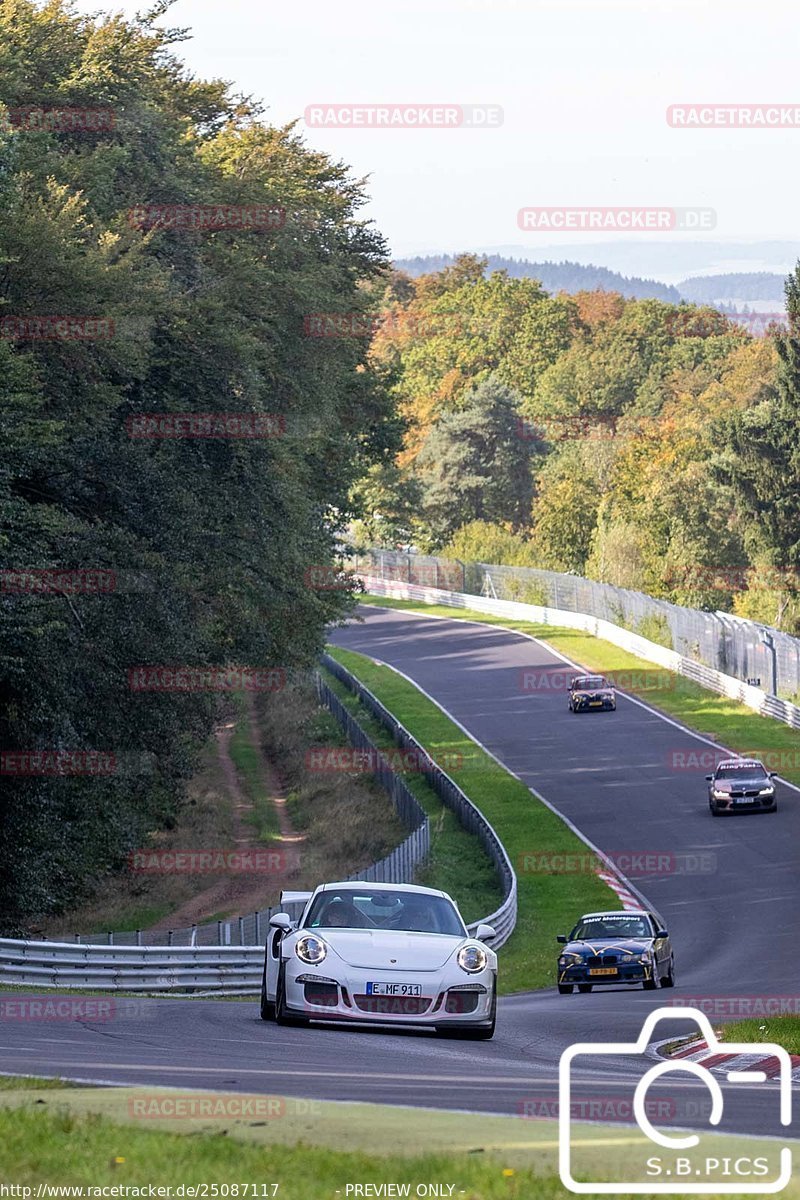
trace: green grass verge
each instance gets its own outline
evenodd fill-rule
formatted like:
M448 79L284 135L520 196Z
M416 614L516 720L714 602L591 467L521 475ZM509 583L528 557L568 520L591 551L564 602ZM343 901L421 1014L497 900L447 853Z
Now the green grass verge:
M416 881L423 886L442 888L454 897L467 924L477 921L496 910L502 902L502 888L494 867L478 840L462 827L453 812L444 806L423 775L417 771L399 769L395 772L401 776L430 819L431 833L431 852L427 861L417 872ZM323 669L322 673L326 682L379 749L389 752L398 749L388 731L335 676Z
M372 1105L336 1104L276 1097L193 1092L191 1099L215 1103L215 1114L180 1120L152 1115L182 1094L161 1089L77 1088L62 1091L0 1088L0 1135L4 1153L0 1177L22 1185L164 1187L180 1185L240 1185L240 1198L277 1196L277 1200L345 1200L348 1184L373 1184L408 1185L412 1197L420 1184L450 1184L453 1196L474 1200L562 1200L569 1196L557 1176L557 1130L554 1122ZM583 1177L635 1179L653 1145L636 1129L622 1126L573 1126L573 1153L580 1153ZM703 1151L719 1157L775 1153L775 1143L716 1136L704 1140ZM264 1116L255 1111L235 1116L247 1102L267 1107ZM783 1195L798 1200L800 1184L794 1179ZM136 1102L144 1100L149 1116L137 1116Z
M449 766L447 771L484 814L495 829L515 867L526 853L546 851L557 855L586 853L585 844L518 779L498 764L413 685L387 667L375 663L364 655L330 646L329 653L356 676L376 695L433 757L461 755L461 764ZM557 953L555 934L569 930L583 911L620 907L618 897L596 876L587 872L576 875L518 872L518 921L514 935L500 951L499 991L506 993L554 985Z
M692 681L646 661L610 643L578 631L504 618L467 609L458 609L384 597L362 596L362 602L386 607L412 610L454 619L474 620L511 629L537 637L589 671L607 672L620 671L635 673L630 686L624 689L690 728L732 750L764 759L769 769L778 771L783 778L800 785L800 733L776 720L761 716L738 702L705 689ZM702 771L704 746L697 744L698 760L693 769ZM635 674L646 672L645 681L653 686L636 687ZM699 794L699 801L706 802L704 787Z
M229 752L237 772L243 793L254 806L253 812L246 815L245 821L253 826L260 841L270 842L281 833L273 798L265 787L259 753L254 743L249 714L240 699L237 703L237 712L235 728L229 744Z
M723 1040L730 1042L762 1043L769 1042L783 1046L790 1054L800 1055L800 1016L788 1014L759 1018L750 1018L725 1025L721 1031Z

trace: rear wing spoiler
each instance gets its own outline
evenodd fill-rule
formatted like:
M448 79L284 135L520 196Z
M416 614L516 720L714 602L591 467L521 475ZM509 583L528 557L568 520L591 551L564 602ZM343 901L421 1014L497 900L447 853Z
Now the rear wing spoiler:
M290 907L302 909L314 893L310 891L281 891L280 898L280 906L282 910Z

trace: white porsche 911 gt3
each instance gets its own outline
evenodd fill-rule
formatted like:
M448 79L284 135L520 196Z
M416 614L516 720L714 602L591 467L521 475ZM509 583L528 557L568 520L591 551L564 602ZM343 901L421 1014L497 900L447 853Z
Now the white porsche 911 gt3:
M261 994L261 1018L287 1025L322 1020L423 1026L476 1039L491 1039L495 1029L497 956L485 943L496 935L491 925L479 925L475 938L470 936L454 902L446 893L414 885L349 882L323 884L312 893L282 893L281 907L305 902L300 920L294 922L286 912L274 915L270 921Z

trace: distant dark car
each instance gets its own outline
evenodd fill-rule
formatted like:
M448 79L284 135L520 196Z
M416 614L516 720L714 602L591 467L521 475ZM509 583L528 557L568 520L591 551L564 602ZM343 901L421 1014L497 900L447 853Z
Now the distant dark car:
M767 772L760 760L732 759L720 762L713 774L707 775L709 807L713 816L751 811L774 812L778 809L774 781L776 772Z
M601 675L586 675L573 678L570 682L569 691L569 710L574 713L593 710L606 711L612 711L616 709L616 697L614 685Z
M591 992L595 985L641 985L646 990L674 986L674 956L668 933L661 921L654 913L644 910L626 910L584 914L568 936L562 934L556 939L564 946L558 959L557 983L559 994L570 994L576 984L579 992Z

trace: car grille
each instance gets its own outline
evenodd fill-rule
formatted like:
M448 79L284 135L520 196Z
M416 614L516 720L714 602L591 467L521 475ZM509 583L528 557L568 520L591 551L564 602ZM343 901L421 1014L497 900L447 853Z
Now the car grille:
M445 1012L452 1014L464 1014L473 1012L478 1008L479 994L476 992L456 992L452 993L448 993L445 1006Z
M753 788L736 788L732 789L730 794L733 798L742 797L753 797L759 795L760 788L758 786Z
M432 997L370 996L363 994L357 994L353 996L356 1006L362 1011L376 1014L395 1015L419 1015L427 1011L432 1002Z
M334 1007L338 1005L338 987L334 984L330 984L315 982L304 984L304 996L306 1003L319 1006L332 1006Z
M589 968L597 968L611 966L616 966L618 962L618 955L604 955L602 956L589 956L587 960L587 964Z

